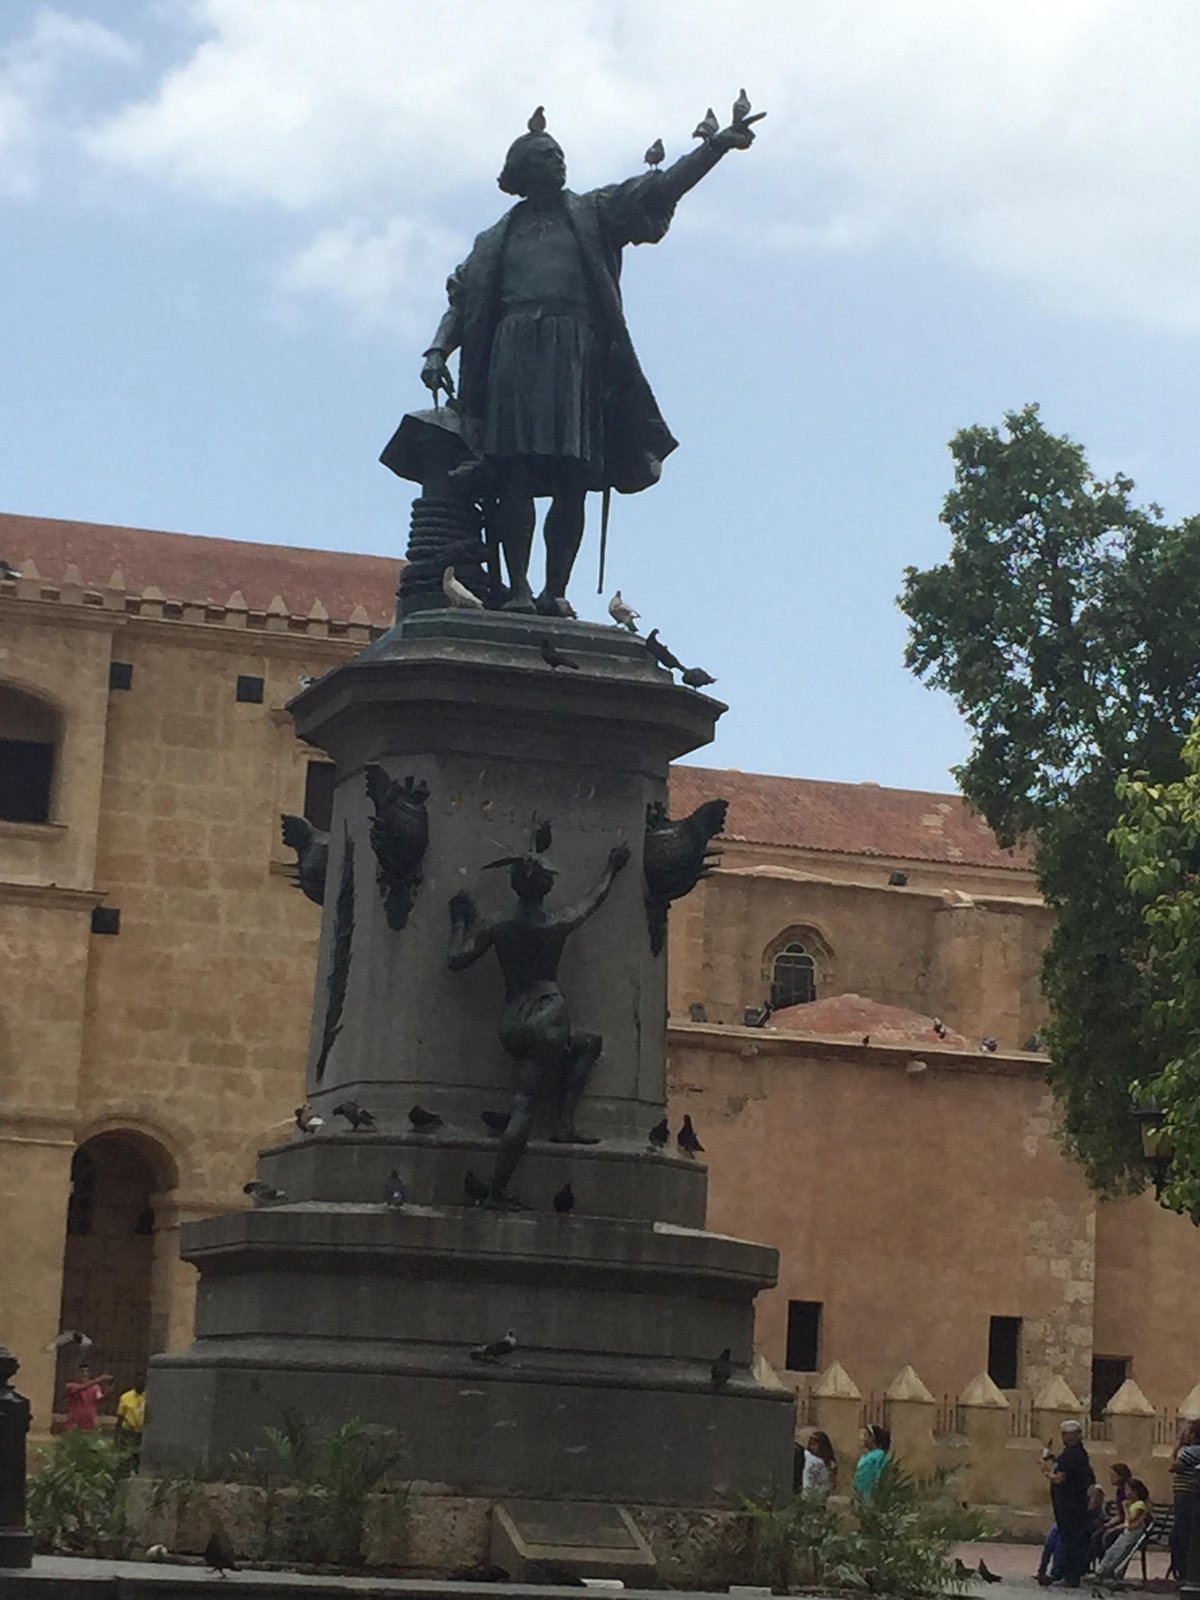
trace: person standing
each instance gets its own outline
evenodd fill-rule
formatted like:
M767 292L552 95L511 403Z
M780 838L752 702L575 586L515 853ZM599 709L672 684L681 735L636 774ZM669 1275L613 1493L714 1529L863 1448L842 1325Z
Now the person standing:
M864 1451L856 1465L853 1481L854 1494L861 1500L869 1501L884 1469L890 1460L891 1433L886 1427L874 1423L865 1425L862 1436Z
M1095 1478L1083 1440L1082 1423L1069 1419L1061 1424L1062 1450L1054 1462L1049 1478L1055 1521L1059 1534L1059 1564L1064 1587L1078 1587L1086 1567L1090 1542L1089 1493Z
M83 1363L77 1370L77 1378L66 1383L67 1415L64 1431L96 1431L98 1426L98 1404L105 1396L112 1381L111 1374L103 1374L93 1379L89 1365Z
M1181 1431L1171 1459L1170 1468L1172 1475L1174 1512L1170 1546L1172 1574L1181 1581L1187 1574L1187 1560L1192 1520L1196 1513L1197 1498L1200 1493L1200 1423L1193 1420L1185 1423Z
M804 1497L817 1503L824 1504L832 1490L837 1472L836 1455L828 1434L821 1430L814 1430L809 1435L803 1453L803 1462L800 1488Z
M146 1400L144 1375L139 1373L135 1376L130 1387L119 1396L117 1407L116 1437L130 1450L136 1464L140 1451L145 1423Z

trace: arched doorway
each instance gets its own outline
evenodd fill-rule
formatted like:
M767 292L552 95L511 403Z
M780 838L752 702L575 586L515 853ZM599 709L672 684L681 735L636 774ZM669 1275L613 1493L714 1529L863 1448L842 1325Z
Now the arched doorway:
M95 1344L88 1356L94 1370L112 1373L117 1393L144 1369L154 1346L154 1274L155 1220L153 1196L176 1185L172 1162L166 1151L153 1140L131 1130L98 1133L78 1148L73 1158L66 1226L60 1328L83 1331ZM60 1356L54 1410L65 1409L64 1386L79 1361L78 1351L71 1349Z

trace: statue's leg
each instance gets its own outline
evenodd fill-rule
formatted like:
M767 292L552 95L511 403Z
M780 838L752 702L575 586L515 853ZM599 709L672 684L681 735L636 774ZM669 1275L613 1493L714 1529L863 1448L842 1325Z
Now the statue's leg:
M567 587L584 533L586 489L582 482L573 482L562 487L554 496L545 518L544 533L546 548L546 579L544 588L537 601L537 608L549 614L557 613L556 601L565 597Z
M602 1048L602 1036L593 1033L574 1032L563 1059L558 1084L559 1097L553 1141L563 1143L592 1144L600 1142L597 1137L580 1135L575 1120L578 1105Z
M528 1061L519 1064L519 1079L508 1123L500 1140L491 1181L490 1203L502 1205L508 1200L506 1189L524 1152L531 1132L541 1072L536 1062Z
M535 609L528 574L536 516L535 502L527 475L517 462L508 462L499 474L496 505L494 515L497 535L504 552L509 581L510 597L505 604L505 609L527 612Z

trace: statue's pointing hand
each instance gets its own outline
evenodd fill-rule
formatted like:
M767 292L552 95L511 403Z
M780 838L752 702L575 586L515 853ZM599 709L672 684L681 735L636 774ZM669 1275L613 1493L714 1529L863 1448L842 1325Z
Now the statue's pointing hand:
M752 125L761 120L767 114L761 112L751 116L751 104L745 90L741 88L732 108L731 125L713 136L711 143L720 150L747 149L754 140Z
M455 392L453 380L444 353L436 348L425 352L424 363L420 374L422 383L430 390L436 403L439 390L445 392L449 398L453 400Z
M631 850L627 842L621 841L611 849L608 860L609 870L614 876L625 868L631 858Z

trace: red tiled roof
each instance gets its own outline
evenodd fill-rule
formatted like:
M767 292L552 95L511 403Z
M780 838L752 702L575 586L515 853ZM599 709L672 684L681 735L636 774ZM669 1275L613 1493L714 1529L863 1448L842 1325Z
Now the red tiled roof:
M969 1048L966 1038L948 1027L940 1038L929 1016L850 993L780 1009L770 1017L766 1028L802 1034L853 1038L859 1041L868 1036L872 1043L916 1044L928 1047Z
M72 563L78 568L85 588L103 588L116 568L122 572L128 592L136 593L155 585L168 599L209 600L221 605L240 589L250 610L265 610L276 596L282 596L292 614L305 616L319 599L332 619L346 621L356 606L362 605L375 625L388 627L394 619L395 593L401 563L395 558L263 544L229 539L0 513L0 556L17 567L32 558L42 579L57 583Z
M957 795L887 788L871 783L856 784L746 773L739 770L676 766L671 771L672 814L686 815L705 799L721 795L731 801L724 838L761 844L864 855L899 861L958 862L992 868L1030 869L1029 852L1002 850L987 824Z

